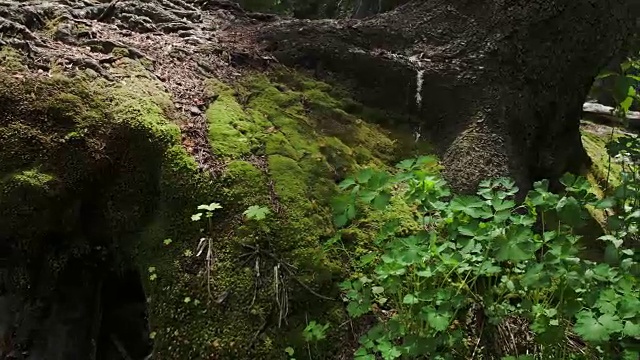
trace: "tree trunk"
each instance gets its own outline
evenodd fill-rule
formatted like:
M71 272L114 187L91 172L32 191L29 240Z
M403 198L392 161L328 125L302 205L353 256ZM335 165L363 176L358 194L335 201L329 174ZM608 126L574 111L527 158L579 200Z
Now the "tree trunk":
M364 102L394 109L419 116L422 130L438 149L445 166L445 175L457 191L472 192L483 177L512 176L523 190L540 178L556 178L568 171L576 172L589 162L579 134L579 121L583 103L597 74L628 42L636 24L630 9L638 4L620 0L579 1L571 0L484 0L427 0L412 2L389 13L361 21L327 22L292 22L273 24L261 32L267 47L282 63L329 70L354 84Z
M358 0L356 3L352 17L352 18L357 19L362 19L376 14L381 12L381 0Z

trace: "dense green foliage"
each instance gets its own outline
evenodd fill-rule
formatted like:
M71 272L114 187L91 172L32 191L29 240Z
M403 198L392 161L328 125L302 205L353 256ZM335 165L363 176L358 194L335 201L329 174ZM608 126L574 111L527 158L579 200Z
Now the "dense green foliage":
M600 187L596 188L585 178L567 174L560 180L566 189L559 194L550 192L548 181L537 182L521 202L515 200L520 191L509 178L482 181L476 196L454 195L438 173L436 160L429 157L405 160L392 172L367 168L339 184L344 193L334 202L335 224L342 228L328 247L340 243L343 237L362 225L361 218L381 217L385 222L372 225L378 233L375 247L355 261L354 276L341 284L349 315L355 319L367 315L376 317L376 323L359 340L361 346L355 353L356 360L410 358L459 359L476 357L514 359L570 359L613 358L636 359L640 356L640 282L640 267L637 252L640 210L640 141L636 135L614 135L613 131L603 153L607 165L594 168ZM615 84L610 90L617 104L617 114L622 120L638 97L636 88L640 79L634 72L640 68L637 61L630 60L622 64L621 71L604 73L599 78L611 78ZM593 214L604 216L604 234L596 240L601 244L585 243L580 234ZM500 339L501 329L517 320L525 321L530 338ZM400 201L411 209L412 222L420 227L407 227L407 213L391 211L388 207ZM597 260L586 255L585 247L604 249ZM500 344L512 341L521 343L521 351ZM576 336L585 342L576 346ZM594 149L603 144L586 144Z
M620 352L628 359L637 359L639 349L633 340L640 339L640 291L638 257L623 243L630 227L614 229L600 240L608 243L605 262L582 260L580 238L575 234L587 216L585 205L607 210L618 204L635 205L635 200L628 197L629 193L616 192L612 198L599 199L591 192L589 183L583 178L567 175L561 179L567 190L562 194L550 193L546 181L536 183L520 205L513 198L519 191L509 179L484 180L475 196L452 195L445 182L433 171L423 169L425 165L434 161L428 157L401 162L396 173L366 170L342 182L341 186L347 193L338 200L336 222L341 226L358 216L357 208L370 205L383 211L392 197L400 197L414 207L413 215L423 228L417 232L399 234L399 219L393 219L380 229L379 242L382 252L361 258L361 262L368 265L364 276L342 283L350 315L356 317L372 312L378 314L378 323L360 339L361 347L356 353L356 360L374 360L376 354L385 359L420 357L458 359L471 357L499 325L515 317L527 319L541 351L536 358L581 358L578 353L568 347L567 335L574 332L590 345L582 357L595 356L609 358ZM476 341L471 341L473 329L480 329ZM468 324L470 314L475 316L475 323Z
M620 119L625 120L625 115L637 101L638 97L638 89L640 81L640 60L636 59L629 59L621 64L618 71L605 71L596 78L596 85L592 91L592 95L598 95L601 93L606 93L611 97L618 111L617 114ZM601 83L606 80L608 82Z

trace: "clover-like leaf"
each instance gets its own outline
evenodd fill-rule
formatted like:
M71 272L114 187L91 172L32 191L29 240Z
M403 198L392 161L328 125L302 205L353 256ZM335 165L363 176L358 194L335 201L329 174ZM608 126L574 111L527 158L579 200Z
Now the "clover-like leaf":
M392 360L397 358L401 356L402 352L394 345L388 341L382 341L377 347L377 349L380 353L383 359L386 360Z
M432 311L427 314L427 320L429 324L433 328L438 331L442 331L446 330L450 323L451 319L451 315L447 313L439 311Z
M338 187L342 190L346 190L355 185L356 185L356 181L352 178L348 178L339 183Z
M387 206L389 203L391 199L391 195L390 193L386 191L381 191L373 200L373 207L376 209L380 210L384 210Z
M199 205L197 209L199 210L214 211L218 209L220 209L223 207L218 203L214 203L216 202L207 205L205 204L202 205Z
M415 304L419 303L419 300L415 295L411 294L406 294L403 300L404 305L405 304Z
M245 210L243 214L245 215L247 219L251 219L259 221L265 219L271 212L271 210L267 207L263 207L255 205L252 205L254 206L250 206L247 210Z
M627 336L632 337L638 339L640 339L640 324L630 321L626 321L624 326L623 333Z
M485 219L491 217L493 214L488 208L487 204L479 198L475 196L457 196L451 201L450 206L450 210L462 212L470 216L470 217L478 219L479 218Z
M355 356L354 360L374 360L376 359L375 355L369 354L365 348L361 348L356 351L354 355Z
M623 244L623 240L615 237L616 236L610 235L599 236L598 240L607 241L611 242L616 248L618 248Z
M407 159L402 161L396 165L397 168L403 170L411 170L416 162L415 159Z
M576 323L574 327L575 332L585 340L587 341L600 342L608 341L610 338L610 332L607 327L603 324L597 319L593 317L593 314L587 311L584 311L578 314Z
M612 197L608 197L601 200L597 201L594 205L595 208L600 209L608 209L613 208L616 204L616 199Z

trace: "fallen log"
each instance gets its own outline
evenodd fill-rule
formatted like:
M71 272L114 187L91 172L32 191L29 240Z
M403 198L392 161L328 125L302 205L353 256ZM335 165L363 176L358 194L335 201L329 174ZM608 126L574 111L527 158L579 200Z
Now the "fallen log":
M587 102L583 104L583 119L601 123L622 125L623 121L615 114L615 108L597 103L598 102ZM626 120L631 128L640 128L640 112L632 111L628 111L626 115Z

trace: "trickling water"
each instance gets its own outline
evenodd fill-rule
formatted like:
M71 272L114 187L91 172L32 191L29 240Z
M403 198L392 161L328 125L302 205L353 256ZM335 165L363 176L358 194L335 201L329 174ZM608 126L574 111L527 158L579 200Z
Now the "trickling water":
M416 105L420 108L422 105L422 91L424 79L424 70L418 70L417 73L417 80L416 101Z

